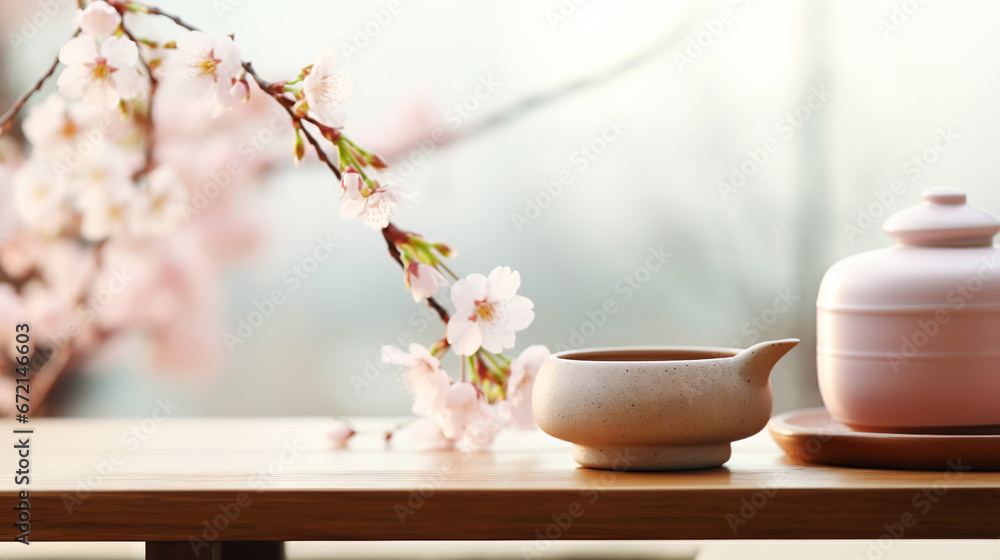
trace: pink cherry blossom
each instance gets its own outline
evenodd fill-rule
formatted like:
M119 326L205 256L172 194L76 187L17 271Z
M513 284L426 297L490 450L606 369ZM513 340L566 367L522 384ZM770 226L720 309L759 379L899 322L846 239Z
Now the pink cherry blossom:
M136 191L132 185L121 183L115 183L100 191L95 191L81 200L79 204L83 215L81 226L81 235L86 239L92 241L99 241L124 231L128 224L128 211L136 195Z
M405 283L409 288L415 302L420 302L434 295L438 289L448 286L447 279L434 267L424 263L410 262L406 268L405 277Z
M455 444L454 440L444 437L439 424L431 418L416 418L401 428L393 432L390 442L393 449L401 450L424 451L451 449Z
M12 178L15 173L24 163L24 155L19 141L11 135L0 136L0 240L6 239L14 233L20 224L16 210L13 203ZM4 244L0 242L0 252Z
M25 314L22 301L12 286L7 283L0 283L0 325L4 326L0 334L0 344L2 348L0 356L7 356L13 358L15 354L15 330L14 326L25 321Z
M532 345L527 348L516 358L511 362L507 388L506 399L503 404L506 419L513 427L521 429L535 429L537 426L535 422L531 407L533 385L538 371L544 361L550 354L549 349L542 345Z
M497 267L487 277L480 274L473 274L457 281L451 290L451 298L456 310L447 325L446 332L447 340L458 355L472 355L481 347L489 352L498 353L515 345L515 332L527 328L534 319L533 303L528 298L515 294L520 285L520 274L507 267Z
M47 344L65 344L67 335L66 328L76 319L75 308L76 302L68 301L62 298L49 287L39 280L32 280L22 286L20 294L24 303L25 321L31 324L32 332L36 333L35 341L43 341ZM84 333L76 332L74 336Z
M441 366L440 361L423 346L412 342L409 346L409 353L404 353L394 346L383 346L382 351L382 362L402 366L407 368L403 373L403 379L404 385L410 393L414 395L413 413L425 417L430 417L436 413L444 406L446 394L451 383L450 379Z
M443 406L436 411L435 417L441 427L442 434L447 438L456 440L462 437L468 424L477 419L482 412L480 401L477 389L470 382L456 382L449 387L444 396Z
M226 348L218 335L221 330L221 299L218 264L207 249L205 240L190 228L181 228L169 235L140 242L126 236L111 237L101 251L102 274L93 282L96 290L125 283L125 287L101 308L94 322L106 330L142 330L150 334L153 365L163 371L175 374L184 374L191 381L208 380L222 368Z
M348 168L342 175L341 180L342 193L349 196L353 192L359 192L364 185L363 179L359 173L352 168Z
M479 413L471 418L466 425L461 438L458 443L460 447L468 451L477 451L488 448L493 442L504 426L502 417L499 412L499 405L503 403L490 404L483 399L479 399Z
M87 249L75 240L57 239L42 243L37 250L38 261L36 268L54 295L63 301L72 302L78 301L91 294L86 293L91 281L97 270L97 264L94 252Z
M68 217L63 206L67 199L68 190L64 181L60 181L51 170L48 164L37 160L31 160L16 171L12 179L13 202L21 220L39 231L50 235L58 232Z
M122 21L121 17L117 10L102 0L95 0L82 10L78 10L73 20L73 25L79 28L84 33L100 39L110 36L115 32Z
M148 175L146 189L136 195L129 209L130 230L137 235L162 235L175 229L183 219L183 204L187 201L188 193L187 188L173 167L161 164Z
M101 142L94 151L74 166L69 166L54 162L52 167L58 178L67 182L78 206L86 206L88 197L105 197L107 190L125 186L135 189L132 179L133 172L141 167L144 158L138 150L125 150L110 142Z
M15 230L13 234L0 243L0 268L6 276L18 280L22 280L30 273L37 262L42 242L38 232L23 227Z
M351 94L354 86L352 80L344 74L334 72L339 63L339 57L336 52L331 51L323 56L312 67L310 71L304 78L302 90L309 108L324 124L335 127L343 126L344 116L339 107Z
M393 183L377 184L372 188L367 185L357 172L344 172L342 179L342 185L346 194L346 199L343 203L340 213L341 218L345 220L360 218L363 224L372 229L377 231L385 228L388 224L392 210L401 202L407 199L409 192Z
M326 432L327 437L331 442L334 448L342 448L346 447L348 440L357 433L348 422L344 420L336 420L331 423Z
M25 135L32 144L34 155L49 159L65 161L83 140L88 140L92 144L101 140L104 133L98 128L101 117L104 113L102 109L86 103L75 103L67 106L66 99L57 93L51 93L43 102L31 107L22 127Z
M458 382L451 385L446 393L444 405L434 416L444 437L455 441L468 451L475 451L489 446L502 428L501 418L494 406L490 405L479 391L469 382Z
M82 98L87 102L110 109L116 107L121 99L131 99L144 93L145 85L136 65L138 60L138 47L126 37L109 37L98 46L91 36L79 36L67 42L59 52L59 61L66 66L57 80L60 93L70 99Z
M238 95L246 93L242 86L237 89L241 70L241 53L231 38L224 35L209 35L195 30L182 35L176 42L177 50L174 60L174 67L181 82L181 91L190 99L204 99L212 95L221 106L228 107L232 105Z

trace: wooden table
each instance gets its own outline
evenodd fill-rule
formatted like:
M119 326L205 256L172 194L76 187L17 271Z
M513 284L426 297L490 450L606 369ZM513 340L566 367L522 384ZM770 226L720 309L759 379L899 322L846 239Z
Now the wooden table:
M147 558L281 558L284 540L523 540L540 549L551 539L758 539L997 538L1000 534L1000 474L887 471L829 467L791 461L763 433L735 444L733 459L724 468L678 473L631 473L582 469L571 461L568 445L540 433L503 434L491 453L387 451L380 431L387 421L364 420L350 450L331 450L324 436L326 419L176 419L162 421L57 419L31 420L30 540L35 541L147 541ZM13 476L5 476L0 487L4 505L18 502ZM7 541L16 536L10 504L0 525ZM6 445L8 469L13 472L18 461L12 445ZM6 422L8 437L22 425Z

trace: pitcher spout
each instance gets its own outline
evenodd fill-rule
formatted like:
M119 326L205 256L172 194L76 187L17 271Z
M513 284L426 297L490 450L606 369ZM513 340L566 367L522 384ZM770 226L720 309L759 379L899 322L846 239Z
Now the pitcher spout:
M799 343L800 339L783 339L781 340L762 342L748 348L736 355L734 359L740 362L739 370L742 376L753 384L762 386L767 384L772 369L780 359Z

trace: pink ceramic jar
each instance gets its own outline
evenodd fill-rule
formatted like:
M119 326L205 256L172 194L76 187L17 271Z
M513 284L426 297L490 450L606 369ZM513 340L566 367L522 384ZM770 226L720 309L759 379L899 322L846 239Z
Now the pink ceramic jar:
M892 432L979 432L1000 429L1000 252L991 242L1000 229L1000 218L966 203L965 193L955 188L939 187L923 191L924 203L898 212L887 220L883 227L896 243L894 247L851 256L835 264L822 279L817 302L818 369L820 390L826 407L834 418L858 430Z

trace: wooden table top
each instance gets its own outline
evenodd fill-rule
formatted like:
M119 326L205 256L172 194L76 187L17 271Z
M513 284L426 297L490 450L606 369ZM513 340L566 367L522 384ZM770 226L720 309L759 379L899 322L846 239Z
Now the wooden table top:
M569 445L540 433L502 434L492 451L475 453L387 451L380 430L390 425L385 419L358 421L359 434L347 450L332 450L324 434L330 420L312 418L198 419L172 418L160 423L150 420L39 419L31 421L31 540L36 541L188 541L190 537L229 540L621 539L876 538L900 531L904 538L1000 538L1000 473L941 473L840 468L803 463L787 458L764 432L734 445L733 457L723 468L675 473L610 472L580 468L571 459ZM4 476L0 485L4 505L13 503L19 489L12 476ZM9 505L0 526L5 540L15 536ZM18 460L11 444L7 446L6 467L13 473ZM24 425L5 422L8 433Z

